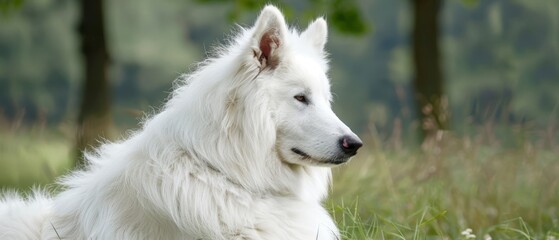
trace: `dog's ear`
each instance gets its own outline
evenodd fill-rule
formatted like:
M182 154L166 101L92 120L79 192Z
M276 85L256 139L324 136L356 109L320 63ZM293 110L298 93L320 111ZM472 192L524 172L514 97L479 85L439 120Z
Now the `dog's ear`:
M310 23L306 30L301 34L302 38L304 38L308 40L315 48L317 51L322 52L327 41L327 24L325 20L321 17Z
M280 60L280 52L278 51L285 43L286 36L288 32L287 26L284 18L281 12L274 6L268 5L263 9L254 26L254 32L251 40L252 48L254 56L260 64L260 68L271 67L272 69L276 67Z

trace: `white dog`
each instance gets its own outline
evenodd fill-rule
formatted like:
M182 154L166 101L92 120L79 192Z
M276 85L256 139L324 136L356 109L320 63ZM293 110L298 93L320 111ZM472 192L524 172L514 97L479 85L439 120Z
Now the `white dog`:
M87 169L73 174L62 181L66 189L53 199L38 192L31 199L23 200L14 194L6 194L0 205L0 239L203 239L207 240L236 239L303 239L339 239L339 232L331 217L320 203L327 195L331 173L329 167L346 162L363 143L330 109L331 95L324 49L327 37L327 25L323 18L315 19L302 34L288 27L280 11L272 6L266 6L252 28L243 30L228 47L221 49L216 58L209 59L195 72L181 78L185 82L176 89L162 111L146 121L141 130L122 142L106 144L86 157L89 162Z

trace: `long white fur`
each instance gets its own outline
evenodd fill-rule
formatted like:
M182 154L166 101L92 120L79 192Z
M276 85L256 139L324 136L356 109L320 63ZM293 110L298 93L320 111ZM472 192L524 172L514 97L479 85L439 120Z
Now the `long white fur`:
M285 149L292 144L299 144L322 156L328 156L330 147L335 145L340 134L352 132L331 112L329 83L326 77L327 63L323 49L326 39L326 22L321 18L310 24L307 30L300 34L295 30L289 30L280 11L272 6L266 6L253 28L243 29L228 47L221 49L215 58L208 59L193 73L185 76L163 109L144 123L142 129L123 141L106 144L86 156L89 164L86 170L75 172L60 181L67 189L51 199L40 192L26 200L9 193L0 202L0 239L212 239L339 239L339 232L331 217L320 203L327 196L331 173L327 166L301 163ZM281 101L294 101L292 96L281 97L302 87L312 89L316 111L307 117L292 117L303 110ZM263 33L271 30L281 40L272 53L281 61L274 69L259 60L259 42ZM309 145L310 140L293 137L300 129L316 129L301 133L321 140ZM310 122L314 128L299 127Z

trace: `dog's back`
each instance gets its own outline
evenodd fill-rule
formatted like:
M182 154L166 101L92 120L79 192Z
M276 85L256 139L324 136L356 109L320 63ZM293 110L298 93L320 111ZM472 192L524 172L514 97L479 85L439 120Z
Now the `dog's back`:
M12 192L5 194L0 200L0 239L7 240L13 240L40 239L42 230L46 225L52 209L52 200L44 194L39 191L34 191L34 192L29 199L25 199Z

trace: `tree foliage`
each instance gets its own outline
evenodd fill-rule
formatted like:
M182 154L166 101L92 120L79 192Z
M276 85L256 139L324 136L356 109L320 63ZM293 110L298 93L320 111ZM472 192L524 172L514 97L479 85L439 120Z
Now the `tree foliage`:
M0 0L0 12L6 13L11 10L20 8L23 3L24 0Z
M249 11L255 11L259 10L266 4L275 4L281 7L284 12L287 16L292 16L294 12L298 12L308 20L317 16L326 15L331 25L340 33L354 35L363 35L368 29L368 23L363 19L359 3L355 0L315 0L301 1L277 0L266 2L255 0L237 0L233 1L221 0L196 0L200 3L218 3L223 4L232 2L233 6L230 11L229 15L232 21L239 19L239 17Z

